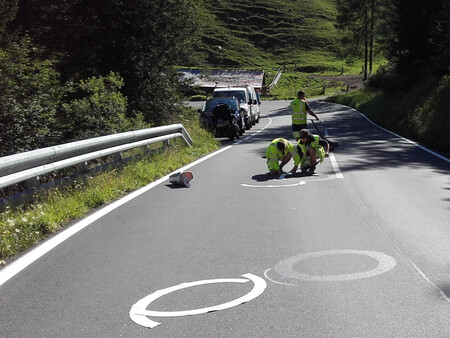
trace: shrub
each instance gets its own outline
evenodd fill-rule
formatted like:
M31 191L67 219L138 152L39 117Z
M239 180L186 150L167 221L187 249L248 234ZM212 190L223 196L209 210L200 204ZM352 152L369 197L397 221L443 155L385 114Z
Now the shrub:
M111 72L107 77L92 77L85 80L81 80L72 90L83 97L71 101L62 105L62 110L58 116L59 123L57 127L61 132L62 136L65 141L71 141L84 139L126 131L132 129L137 129L149 126L143 122L142 114L138 113L131 119L126 118L127 102L126 97L120 92L120 88L124 85L124 81L118 74Z
M3 156L38 148L46 144L52 135L51 127L60 101L63 95L64 90L59 81L59 74L54 68L54 62L50 60L41 60L33 58L36 49L31 46L30 38L25 37L21 41L9 44L6 48L0 50L0 123L1 127L0 140L0 155Z

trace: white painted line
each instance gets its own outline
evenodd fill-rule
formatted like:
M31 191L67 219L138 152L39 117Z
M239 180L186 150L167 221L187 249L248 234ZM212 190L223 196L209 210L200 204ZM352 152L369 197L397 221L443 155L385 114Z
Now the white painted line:
M311 252L292 257L282 261L275 266L275 271L283 277L304 281L319 281L330 282L354 280L376 276L387 272L394 268L397 264L394 258L385 254L380 252L356 250L330 250L332 251ZM299 262L309 258L320 257L330 255L335 255L338 254L352 254L368 256L377 260L378 264L374 269L367 271L347 274L333 275L312 275L294 271L294 265Z
M334 171L336 175L336 178L344 178L343 174L341 172L336 159L333 153L329 153L329 158L332 165Z
M248 302L262 294L267 286L265 280L255 275L249 274L245 274L241 276L247 279L219 279L205 280L188 283L184 283L171 287L157 291L145 297L132 306L129 314L131 319L136 323L145 327L153 328L161 324L147 318L147 316L162 317L174 317L204 314L210 312L224 310ZM153 301L172 292L191 287L196 286L217 283L245 283L250 280L253 281L254 285L253 289L245 295L232 301L218 305L198 309L183 311L151 311L146 309Z
M276 284L283 285L294 286L298 286L298 284L293 284L282 282L277 281L273 279L268 276L268 272L272 269L270 268L268 269L264 272L264 276L267 277L265 278Z
M233 146L228 146L199 159L155 181L150 184L131 193L104 207L78 222L73 225L52 238L44 242L17 260L9 264L0 271L0 286L6 282L42 256L75 234L110 212L148 191L158 185L168 180L170 176L177 172L186 170L206 160L231 148Z
M7 266L0 270L0 286L2 285L35 261L72 236L105 215L160 184L168 180L170 176L178 172L186 170L196 165L233 147L233 145L230 145L210 154L207 155L153 182L148 185L133 192L104 207L78 222L73 225L52 238L44 242L17 260L7 265ZM269 124L262 128L259 132L268 127L272 122L271 118L269 118ZM246 140L254 136L254 134L246 138Z
M427 148L416 142L412 141L397 134L378 125L372 121L365 115L357 110L352 108L352 110L360 114L369 122L373 125L384 131L389 133L423 150L447 162L448 163L450 163L450 159L447 158Z
M248 136L241 140L235 142L235 143L233 144L238 145L250 139L256 135L260 133L267 128L272 124L272 119L266 115L260 115L263 116L268 117L269 121L264 127L252 134Z
M254 185L246 184L242 184L240 185L244 187L259 188L278 188L291 187L298 186L306 184L306 181L302 181L295 183L291 184L287 184L283 185L284 184L278 185Z

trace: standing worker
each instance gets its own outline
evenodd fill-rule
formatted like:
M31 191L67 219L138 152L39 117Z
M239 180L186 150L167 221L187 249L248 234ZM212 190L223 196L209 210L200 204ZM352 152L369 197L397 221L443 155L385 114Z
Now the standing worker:
M287 140L283 138L277 138L272 141L266 151L267 166L269 171L273 175L279 175L283 174L282 168L286 164L293 158L296 164L290 173L295 173L297 169L298 165L300 161L300 155L296 150L293 144ZM281 161L281 163L278 162Z
M303 91L299 91L297 95L297 99L291 101L290 106L292 117L292 122L293 136L298 142L299 138L299 134L300 130L307 128L307 115L308 113L313 116L317 120L319 120L318 116L311 110L308 104L305 99L305 94Z

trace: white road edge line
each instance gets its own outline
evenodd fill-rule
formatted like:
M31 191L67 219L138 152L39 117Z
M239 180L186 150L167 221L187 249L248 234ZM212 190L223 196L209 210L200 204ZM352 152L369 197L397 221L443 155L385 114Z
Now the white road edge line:
M350 108L354 111L362 115L368 122L384 131L389 133L413 145L437 157L447 162L448 163L450 163L450 159L447 158L427 148L416 142L410 140L404 137L393 132L378 125L369 119L367 116L353 108Z
M139 189L100 209L89 216L81 220L52 238L40 244L34 249L15 261L10 263L0 270L0 286L1 286L13 277L51 250L75 234L110 212L121 206L169 179L169 177L175 173L186 170L204 161L233 147L233 145L230 145L214 152L170 173L146 186ZM239 144L255 135L265 129L272 123L272 120L269 116L269 123L260 130L235 144Z
M55 236L39 245L23 256L15 261L12 262L0 270L0 286L1 286L13 277L38 259L75 234L107 214L128 202L148 191L158 185L168 180L171 175L177 172L186 170L204 161L229 149L233 146L228 146L219 150L197 160L153 182L148 185L133 192L106 206L81 220Z

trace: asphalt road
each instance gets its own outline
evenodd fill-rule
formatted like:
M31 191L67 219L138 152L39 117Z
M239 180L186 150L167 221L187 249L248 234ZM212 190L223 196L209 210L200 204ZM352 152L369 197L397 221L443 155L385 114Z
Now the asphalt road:
M330 139L339 143L337 150L317 168L317 174L310 177L298 175L280 180L267 177L264 153L270 141L277 137L292 138L287 101L263 102L261 122L233 143L224 139L221 150L183 169L194 172L195 180L190 189L169 184L167 177L127 197L102 209L46 242L0 271L0 337L450 337L450 162L372 124L357 112L347 107L312 101L311 106L321 119Z

